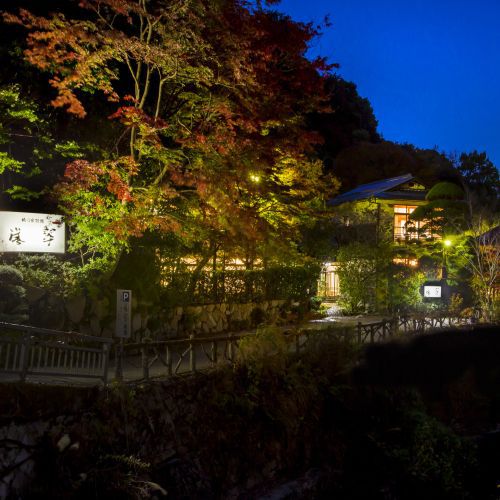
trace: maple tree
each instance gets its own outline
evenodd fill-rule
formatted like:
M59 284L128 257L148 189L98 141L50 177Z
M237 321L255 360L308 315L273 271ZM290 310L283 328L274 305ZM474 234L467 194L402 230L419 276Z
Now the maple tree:
M4 21L28 28L26 61L46 74L56 94L51 105L65 109L70 114L85 120L89 102L102 102L102 95L116 109L108 116L115 131L115 147L96 160L79 156L67 165L65 175L55 190L69 216L72 230L71 249L81 251L83 262L114 262L133 237L141 237L146 231L172 232L184 238L207 242L207 248L225 241L268 242L272 237L284 244L296 235L296 230L320 205L328 185L331 195L336 183L323 175L321 163L312 154L319 137L305 127L306 113L322 111L328 102L324 82L330 68L321 58L310 62L305 56L309 41L318 34L313 26L295 22L286 16L236 0L208 4L202 1L122 0L81 0L79 15L57 12L44 17L22 9L17 14L3 13Z

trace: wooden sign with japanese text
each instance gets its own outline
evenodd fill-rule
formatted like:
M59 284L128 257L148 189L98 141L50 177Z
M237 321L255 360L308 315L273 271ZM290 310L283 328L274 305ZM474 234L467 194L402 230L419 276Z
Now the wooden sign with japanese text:
M57 253L61 254L65 253L65 223L62 215L16 212L0 212L0 252L39 253Z

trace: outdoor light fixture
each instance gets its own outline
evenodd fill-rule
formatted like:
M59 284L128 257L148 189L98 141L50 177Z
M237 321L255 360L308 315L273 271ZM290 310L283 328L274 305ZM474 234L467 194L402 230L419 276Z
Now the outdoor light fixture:
M259 175L255 174L250 174L250 180L255 183L259 183L261 179L261 177Z
M444 245L447 247L451 246L452 244L451 240L447 239L444 240Z

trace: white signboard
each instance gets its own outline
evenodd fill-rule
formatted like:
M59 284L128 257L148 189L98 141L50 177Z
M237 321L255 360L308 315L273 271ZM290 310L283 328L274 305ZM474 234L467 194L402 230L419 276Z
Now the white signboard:
M131 319L132 297L132 290L126 290L118 289L117 292L116 327L115 336L121 338L130 338L131 334Z
M431 286L427 285L425 286L424 287L424 297L429 298L440 298L441 296L441 286L433 285Z
M65 252L65 226L64 219L62 215L17 212L0 212L0 252L18 252L59 253L61 254Z

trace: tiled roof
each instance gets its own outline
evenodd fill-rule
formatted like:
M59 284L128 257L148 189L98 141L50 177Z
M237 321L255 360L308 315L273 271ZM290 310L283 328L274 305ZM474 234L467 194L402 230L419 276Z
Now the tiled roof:
M339 205L346 202L358 201L371 198L390 199L399 199L422 200L425 198L425 192L420 191L406 191L386 192L406 183L413 179L412 174L406 174L401 176L391 178L373 182L361 185L332 199L328 201L328 205L333 206Z

